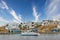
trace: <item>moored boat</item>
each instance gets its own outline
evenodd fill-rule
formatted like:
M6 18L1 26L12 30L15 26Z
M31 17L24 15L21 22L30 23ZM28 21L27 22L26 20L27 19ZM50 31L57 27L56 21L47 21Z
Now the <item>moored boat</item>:
M20 34L22 35L20 36L36 36L41 35L39 33L31 32L25 32Z

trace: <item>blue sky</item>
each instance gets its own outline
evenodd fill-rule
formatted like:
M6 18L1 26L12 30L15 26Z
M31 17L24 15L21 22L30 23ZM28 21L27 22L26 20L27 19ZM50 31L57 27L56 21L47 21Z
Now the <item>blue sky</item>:
M1 19L0 22L2 22L0 23L1 24L1 23L5 23L5 22L28 22L28 21L40 21L46 19L47 20L47 19L55 19L58 18L59 19L60 14L59 14L60 12L59 11L60 10L60 6L59 6L60 1L58 0L57 2L56 0L0 0L0 18ZM56 15L58 15L57 17ZM59 13L57 14L57 13ZM57 7L58 7L58 8Z

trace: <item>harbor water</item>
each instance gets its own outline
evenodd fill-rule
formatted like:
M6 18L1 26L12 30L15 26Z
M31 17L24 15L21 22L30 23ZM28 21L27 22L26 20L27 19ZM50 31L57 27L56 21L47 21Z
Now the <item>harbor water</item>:
M42 34L38 36L20 36L20 34L14 34L12 35L0 35L0 40L60 40L60 34Z

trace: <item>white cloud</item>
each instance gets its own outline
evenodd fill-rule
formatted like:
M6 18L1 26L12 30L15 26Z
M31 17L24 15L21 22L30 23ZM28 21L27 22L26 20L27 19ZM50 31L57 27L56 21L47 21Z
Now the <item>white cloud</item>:
M15 23L19 23L17 20L13 19L14 24Z
M18 21L21 21L21 16L18 17L16 13L12 8L10 11L9 11L12 16ZM19 18L20 18L20 19L19 20Z
M8 10L9 9L7 5L4 1L0 1L3 3L0 3L0 7L3 9L7 9Z
M24 22L22 20L22 18L23 20L22 15L19 15L18 17L20 22Z
M33 6L33 15L35 18L34 22L35 21L36 23L39 19L39 15L40 16L36 10L36 8L37 7Z
M5 24L9 23L9 21L4 19L3 17L0 17L0 26L7 25Z
M10 13L17 22L22 22L21 18L22 20L22 17L17 15L17 14L13 9L8 7L6 3L3 1L1 1L0 6L0 8L5 9Z
M60 11L59 13L60 7L60 0L51 0L51 1L48 6L46 6L45 10L48 20L50 18L56 20L60 20ZM46 0L46 2L47 2L47 1Z
M3 22L4 22L8 23L9 21L4 19L3 17L0 17L0 21Z

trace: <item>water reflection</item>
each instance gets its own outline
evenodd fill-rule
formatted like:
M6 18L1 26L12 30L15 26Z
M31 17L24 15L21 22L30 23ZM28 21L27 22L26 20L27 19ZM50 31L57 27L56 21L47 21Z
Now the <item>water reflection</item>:
M20 36L20 34L16 34L14 35L0 35L0 40L60 40L60 34L42 34L39 36Z

